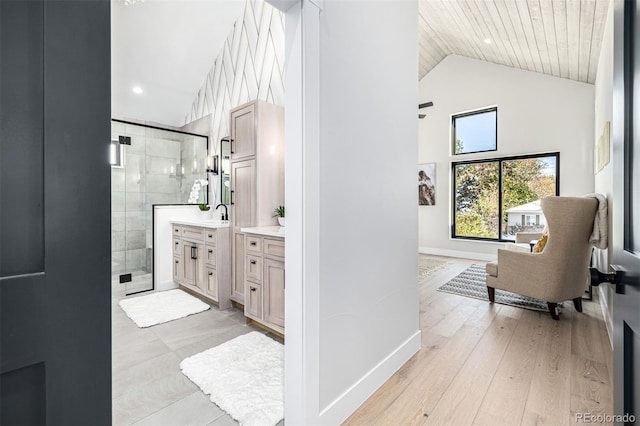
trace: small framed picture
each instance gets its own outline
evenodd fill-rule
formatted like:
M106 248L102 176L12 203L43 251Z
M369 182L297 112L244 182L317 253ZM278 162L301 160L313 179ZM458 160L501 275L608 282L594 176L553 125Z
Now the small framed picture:
M436 204L436 193L435 189L436 181L436 163L428 163L424 164L418 165L418 206L432 206Z

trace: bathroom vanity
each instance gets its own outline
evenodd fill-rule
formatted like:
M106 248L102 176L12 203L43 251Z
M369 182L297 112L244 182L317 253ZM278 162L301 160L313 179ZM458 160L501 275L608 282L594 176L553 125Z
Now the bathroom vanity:
M184 288L217 303L220 309L226 309L231 307L231 272L229 223L223 222L188 220L171 220L172 234L173 281Z
M266 226L264 227L249 227L240 229L244 236L244 315L250 320L284 335L285 292L284 233L284 227L274 226Z

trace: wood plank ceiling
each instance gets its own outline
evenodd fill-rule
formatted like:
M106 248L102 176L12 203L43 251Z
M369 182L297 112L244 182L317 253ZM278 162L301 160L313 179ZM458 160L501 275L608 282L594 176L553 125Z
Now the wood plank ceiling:
M610 0L419 0L419 80L448 55L455 54L522 69L593 84L595 79L603 34Z

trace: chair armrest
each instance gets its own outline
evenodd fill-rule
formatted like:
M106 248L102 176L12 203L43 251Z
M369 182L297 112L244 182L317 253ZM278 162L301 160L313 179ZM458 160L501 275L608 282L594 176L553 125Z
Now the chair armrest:
M515 243L528 243L532 240L535 240L540 239L543 233L541 232L518 232L515 236Z
M520 252L498 249L498 279L499 285L497 288L532 297L546 300L548 283L553 279L555 272L548 263L549 257L541 253L532 253ZM523 280L523 271L526 271L527 278Z

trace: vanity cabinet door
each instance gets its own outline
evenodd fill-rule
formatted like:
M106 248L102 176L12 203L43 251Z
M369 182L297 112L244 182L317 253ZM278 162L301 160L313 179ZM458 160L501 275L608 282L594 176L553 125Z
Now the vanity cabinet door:
M231 219L234 231L239 232L241 227L255 226L255 160L248 160L235 163L232 163L231 172Z
M182 264L180 271L181 284L200 287L199 288L204 289L204 265L205 259L204 244L186 241L182 241L182 254L181 258Z
M174 282L178 283L182 283L181 272L182 265L179 257L174 257L173 260L173 278Z
M234 233L234 238L232 258L232 272L233 276L232 281L232 290L231 297L239 303L244 303L245 287L244 289L245 281L245 269L244 265L245 257L245 236L241 233Z
M185 285L189 285L193 286L195 282L195 260L191 258L193 253L192 248L195 248L196 244L195 243L183 242L182 247L182 266L180 271L181 283Z
M263 284L264 296L264 321L284 328L285 288L284 261L266 258L264 260Z
M196 249L195 270L194 274L195 278L195 286L199 288L201 291L205 292L207 287L207 283L205 273L206 253L205 244L196 244Z
M256 154L255 111L255 105L251 104L236 110L231 113L231 138L230 153L232 161L252 156Z
M205 293L209 296L216 301L218 301L218 283L216 269L211 267L206 267L206 277L205 275L206 282L206 286Z

